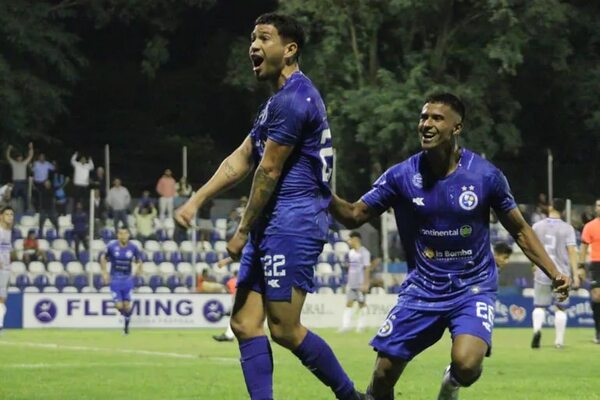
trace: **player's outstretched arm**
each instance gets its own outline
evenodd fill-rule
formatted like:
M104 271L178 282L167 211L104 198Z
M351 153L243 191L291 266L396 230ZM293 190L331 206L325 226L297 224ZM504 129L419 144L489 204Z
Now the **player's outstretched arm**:
M568 292L570 284L570 277L560 273L546 252L534 231L524 219L518 208L514 208L506 213L498 213L499 220L515 240L525 255L549 277L552 279L555 290L564 298L568 297Z
M329 210L335 219L340 222L349 229L357 228L378 214L370 208L361 200L354 203L351 203L341 198L335 194L333 194L332 199L329 206Z
M204 202L211 199L219 193L232 187L241 181L253 169L252 152L252 143L249 135L241 145L224 160L208 182L195 192L193 196L181 207L175 212L175 217L178 223L185 227L189 227L196 211L202 206Z
M236 232L228 243L227 248L230 256L234 261L240 258L242 250L247 240L248 235L254 224L271 198L275 190L284 167L286 161L295 147L280 144L270 139L267 139L262 159L255 172L250 194L248 202L239 225Z

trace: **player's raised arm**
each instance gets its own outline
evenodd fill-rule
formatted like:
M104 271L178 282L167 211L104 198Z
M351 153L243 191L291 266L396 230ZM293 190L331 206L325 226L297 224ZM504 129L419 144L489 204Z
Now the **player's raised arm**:
M185 227L189 227L196 211L202 206L204 202L214 197L219 193L232 187L241 181L253 169L252 150L252 143L249 135L239 147L223 160L219 167L208 182L195 192L193 196L181 207L175 212L175 218L179 224Z
M354 203L351 203L341 198L335 194L333 194L332 199L329 206L329 210L335 219L340 222L349 229L359 227L378 214L370 208L361 199Z
M534 231L524 219L518 208L514 208L505 213L501 212L497 212L499 220L515 240L525 255L549 277L552 279L555 290L564 298L568 297L568 292L570 284L570 278L560 273L546 252Z
M230 256L234 261L240 258L242 250L247 240L249 232L271 197L276 187L286 162L293 150L295 146L283 145L278 143L270 139L267 139L263 156L255 172L251 190L248 202L237 230L233 237L229 241L227 247Z

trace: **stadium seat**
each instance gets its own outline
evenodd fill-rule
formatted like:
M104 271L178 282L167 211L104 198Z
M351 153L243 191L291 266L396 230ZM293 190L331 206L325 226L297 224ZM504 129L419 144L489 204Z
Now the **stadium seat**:
M15 275L22 274L26 273L27 269L25 265L22 261L12 261L10 265L10 269L11 273Z
M52 261L56 261L56 257L54 252L55 251L51 250L46 253L46 261L48 262Z
M97 254L97 253L104 252L106 249L106 245L104 241L103 240L95 239L92 241L92 245L91 248L93 252Z
M177 270L180 274L185 275L193 274L193 268L191 264L187 262L181 262L177 264Z
M195 278L193 275L187 275L186 277L185 275L184 281L185 287L191 288L194 286L194 282Z
M90 252L87 250L81 250L79 253L79 260L83 266L84 265L87 264L90 260Z
M158 241L154 240L147 240L144 244L144 250L149 253L152 254L152 253L161 251L161 247Z
M50 248L50 243L45 239L38 239L38 249L43 252L47 252Z
M329 243L325 243L323 247L322 253L330 253L334 252L332 245Z
M163 242L169 240L170 238L166 230L164 229L157 229L155 232L155 234L159 242Z
M52 243L52 248L57 251L61 252L69 249L69 245L67 241L65 239L57 238Z
M534 288L523 288L522 292L522 296L525 297L529 297L533 298L534 296Z
M162 262L158 265L159 273L163 275L171 275L175 273L175 266L170 262L165 262Z
M22 239L21 232L20 230L15 227L13 227L12 232L12 240L14 241L20 239Z
M318 263L315 271L317 276L325 276L333 274L333 267L328 263Z
M182 283L180 278L176 275L172 275L167 278L166 285L168 287L172 290L177 287L182 286Z
M78 275L74 277L73 282L73 286L75 286L80 292L83 287L88 286L89 286L88 276L81 274L83 275Z
M149 262L144 262L142 265L142 270L143 274L148 275L152 275L158 273L158 268L154 262L148 261Z
M158 251L153 253L152 254L152 259L155 264L161 264L161 263L166 261L165 255L162 251Z
M213 247L213 251L220 252L227 252L227 242L222 240L220 240L215 242Z
M58 289L62 291L63 288L69 285L69 278L67 275L61 274L59 275L57 275L54 280L54 284Z
M47 231L46 229L45 238L46 240L51 243L59 237L59 235L56 229L48 229Z
M46 269L44 263L40 261L33 261L29 263L28 270L31 276L34 277L41 274L45 274L46 273Z
M589 298L590 297L590 293L587 289L583 288L579 288L578 290L577 288L576 295L579 297Z
M234 262L229 265L229 271L232 273L236 271L239 271L240 267L240 263L238 262Z
M110 228L103 228L100 232L100 236L105 243L107 243L112 240L116 239L116 236L114 230Z
M15 241L14 239L13 246L14 250L19 251L23 251L23 246L24 240L22 239L16 239Z
M33 286L28 286L24 288L23 292L26 293L39 293L40 291L37 287Z
M134 287L140 287L145 285L144 279L143 276L139 275L134 275L133 277Z
M153 293L153 289L151 287L147 286L142 286L138 288L137 288L136 292L139 293Z
M334 294L334 290L330 287L324 286L318 289L318 294Z
M43 288L42 292L45 293L59 293L59 291L57 287L53 286L47 286Z
M42 292L43 288L50 285L50 282L48 276L44 274L41 274L34 277L33 281L33 285L39 289Z
M337 257L335 253L329 253L327 256L326 262L327 262L333 265L334 264L338 262L338 261Z
M175 288L173 292L176 293L190 293L190 289L189 291L188 287L183 286L179 286Z
M30 286L30 279L28 275L26 274L21 274L16 277L15 286L17 286L23 292L24 288Z
M342 282L341 277L333 275L334 276L329 276L329 278L327 280L327 286L331 287L334 291L341 286L342 286Z
M66 264L66 268L65 269L68 274L72 275L76 275L81 274L84 272L82 264L78 261L71 261Z
M156 287L155 292L156 293L171 293L171 291L168 287L162 286L158 286L160 287Z
M211 251L213 250L212 245L209 241L199 241L197 244L197 251L200 252L204 252Z
M82 293L97 293L97 289L95 287L85 286L80 289L81 294Z
M170 254L170 259L169 257L170 262L176 265L182 262L183 260L183 258L180 252L174 252Z
M101 266L99 262L91 261L85 264L85 271L86 273L99 274L101 273Z
M218 262L219 259L217 253L216 253L212 251L207 251L209 252L206 252L204 259L206 263L211 264Z
M103 278L101 274L95 274L92 279L93 283L93 285L97 290L101 289L104 285L104 282Z
M344 242L348 241L350 237L350 233L353 231L346 229L340 229L339 232L340 240Z
M205 262L198 262L197 264L196 262L195 269L197 274L202 274L202 271L206 269L210 270L210 265L209 265Z
M52 261L48 263L47 268L48 273L54 276L65 272L64 268L62 263L58 261Z
M78 289L76 287L72 286L66 286L60 291L63 293L78 293Z
M136 246L139 250L143 250L144 248L143 244L138 240L136 239L132 239L131 238L130 243Z
M179 250L178 246L176 242L172 240L167 240L163 242L162 243L162 251L168 256L179 251Z
M111 291L110 286L106 285L108 286L103 286L97 291L100 293L111 293Z
M68 250L64 250L66 251L62 251L60 257L60 261L63 265L67 265L68 263L76 260L75 255L72 251Z
M372 287L369 292L370 294L375 295L383 295L387 293L384 287Z
M336 242L333 247L336 255L339 259L343 259L350 249L349 250L349 245L345 242Z
M148 284L153 290L158 287L161 286L163 286L164 282L162 276L158 275L152 275L149 279Z

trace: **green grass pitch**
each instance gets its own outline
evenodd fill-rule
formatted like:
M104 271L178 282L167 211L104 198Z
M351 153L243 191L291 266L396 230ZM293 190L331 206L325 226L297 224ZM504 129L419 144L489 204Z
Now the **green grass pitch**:
M238 349L236 343L216 343L210 336L219 332L211 330L138 330L133 327L131 336L125 337L115 330L8 330L0 339L0 400L26 400L105 399L142 400L160 399L235 400L248 398L238 362ZM549 329L544 330L541 349L533 351L529 348L531 333L529 329L497 329L494 333L493 357L486 360L482 378L472 388L462 389L461 400L589 400L600 399L600 345L591 343L592 329L567 329L565 348L558 350L552 346L554 332ZM435 400L442 373L449 360L450 341L447 334L440 342L416 358L407 368L396 387L396 399ZM333 399L333 395L312 376L289 351L273 345L275 361L274 391L276 400ZM330 328L316 331L330 343L345 369L359 388L365 388L369 380L375 354L367 344L373 332L339 334Z

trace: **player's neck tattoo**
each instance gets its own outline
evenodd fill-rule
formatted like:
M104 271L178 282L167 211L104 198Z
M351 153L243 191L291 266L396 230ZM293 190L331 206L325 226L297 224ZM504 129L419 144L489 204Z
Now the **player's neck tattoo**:
M270 199L277 185L278 179L269 176L262 166L258 166L257 170L256 170L248 203L243 215L239 230L243 233L248 233Z

